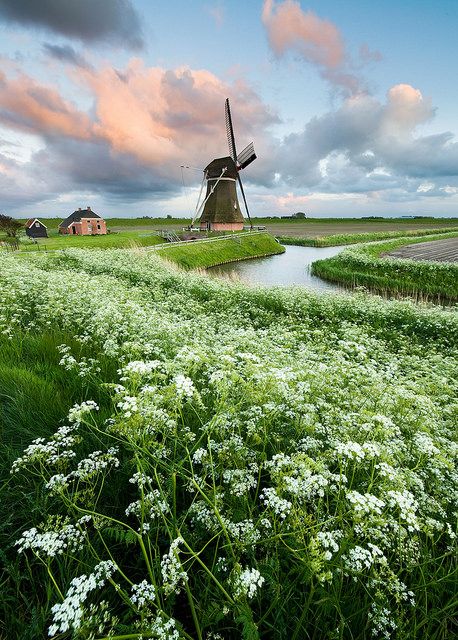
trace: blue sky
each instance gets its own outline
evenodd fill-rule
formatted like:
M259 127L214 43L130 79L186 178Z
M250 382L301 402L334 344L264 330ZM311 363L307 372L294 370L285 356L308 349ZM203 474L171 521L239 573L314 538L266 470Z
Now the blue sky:
M105 216L190 215L199 189L200 173L185 170L183 187L180 163L203 167L214 157L225 155L224 98L230 96L239 146L254 140L259 159L244 171L243 178L253 214L287 215L302 210L313 216L412 215L456 216L458 212L458 151L455 110L458 99L458 83L454 82L458 2L414 0L375 2L326 0L306 2L285 1L151 2L144 0L63 0L58 6L52 0L32 1L0 0L0 186L3 211L12 215L65 215L77 206L90 205Z

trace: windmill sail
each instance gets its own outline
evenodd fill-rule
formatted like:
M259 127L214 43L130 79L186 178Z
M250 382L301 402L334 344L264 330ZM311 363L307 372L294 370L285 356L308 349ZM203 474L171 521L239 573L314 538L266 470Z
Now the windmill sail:
M225 110L226 130L230 156L235 163L237 162L237 157L235 141L234 133L233 128L230 108L229 99L227 98L225 102Z
M254 148L253 142L251 142L238 154L237 159L238 168L241 169L245 168L247 166L257 158Z

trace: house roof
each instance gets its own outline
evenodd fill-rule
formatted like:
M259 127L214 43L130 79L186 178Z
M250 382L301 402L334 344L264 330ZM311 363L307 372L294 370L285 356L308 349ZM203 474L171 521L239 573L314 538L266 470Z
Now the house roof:
M35 222L39 222L43 227L47 228L47 226L39 220L36 218L32 218L34 219L28 219L26 223L25 224L25 228L30 228Z
M101 217L89 208L84 209L80 209L76 210L71 214L63 221L59 225L59 227L66 227L70 226L73 222L80 222L83 218L98 219L102 219Z

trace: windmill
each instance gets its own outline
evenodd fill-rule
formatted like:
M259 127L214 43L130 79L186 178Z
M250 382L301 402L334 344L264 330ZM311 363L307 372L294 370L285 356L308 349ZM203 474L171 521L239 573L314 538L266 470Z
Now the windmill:
M230 231L242 230L244 226L244 218L238 201L236 183L238 182L242 196L247 216L252 229L251 219L240 175L240 171L256 159L253 143L248 144L237 156L235 139L230 108L229 99L225 100L225 113L226 127L229 151L229 156L214 159L204 168L204 176L195 213L191 227L200 215L200 230ZM205 181L206 183L206 194L204 200L200 202Z

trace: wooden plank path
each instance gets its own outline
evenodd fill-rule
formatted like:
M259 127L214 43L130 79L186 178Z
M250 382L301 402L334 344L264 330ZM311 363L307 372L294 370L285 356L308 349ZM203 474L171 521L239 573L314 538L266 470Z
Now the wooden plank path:
M408 245L403 246L395 250L383 254L384 256L400 258L406 258L416 260L424 260L444 262L458 262L458 237Z

